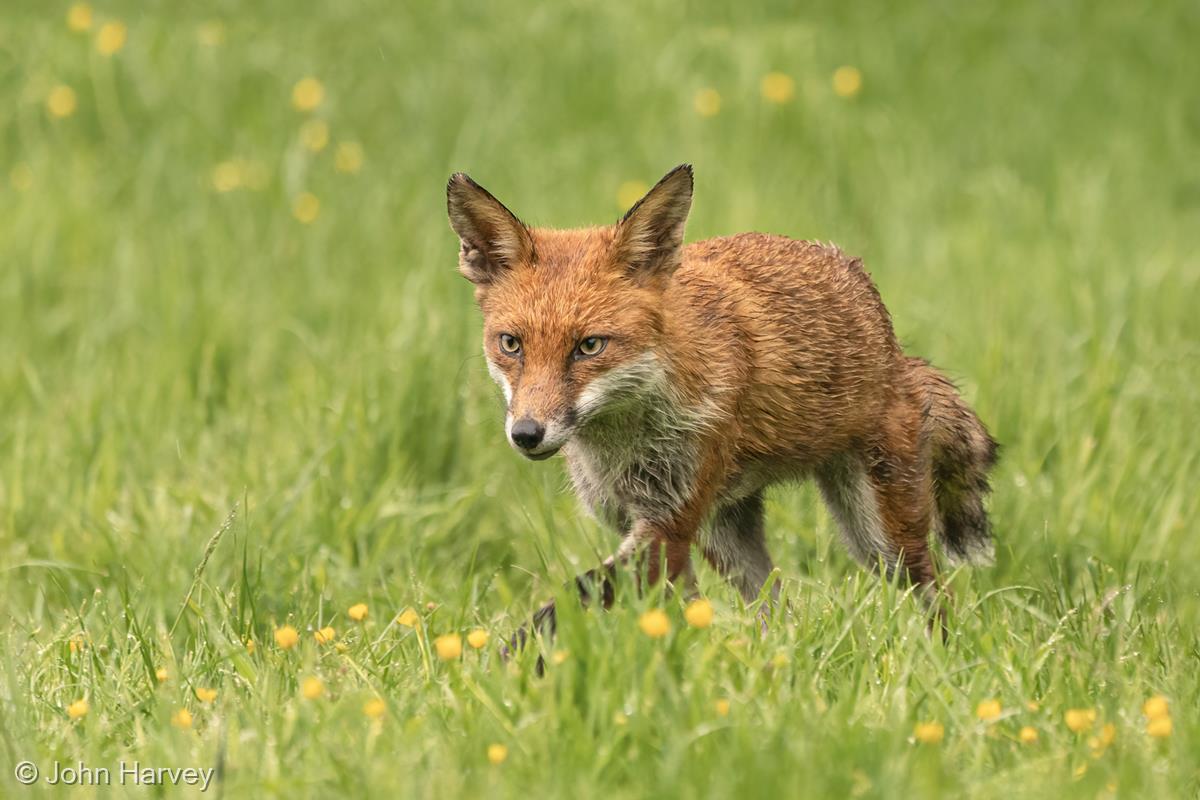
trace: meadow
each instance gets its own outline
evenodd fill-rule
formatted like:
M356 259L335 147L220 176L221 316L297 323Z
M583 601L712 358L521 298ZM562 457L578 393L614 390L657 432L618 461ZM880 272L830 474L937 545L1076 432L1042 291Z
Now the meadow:
M117 765L218 768L210 789L161 787L163 797L924 797L1027 798L1194 797L1200 794L1200 462L1195 431L1200 414L1200 5L1182 2L835 3L474 3L94 2L90 5L15 0L0 13L0 622L0 796L140 796L157 790L117 784ZM469 284L459 276L443 191L450 172L466 170L534 225L608 223L669 167L691 161L698 179L688 240L754 229L833 242L866 260L907 347L951 373L1004 448L994 479L995 566L945 574L954 594L948 639L929 638L919 602L851 562L812 486L777 488L768 497L768 535L789 603L766 629L706 567L699 576L714 619L702 628L678 596L624 592L612 612L585 612L563 597L559 638L545 644L547 675L535 675L536 649L504 664L496 645L569 578L613 551L614 537L578 510L560 462L526 463L504 443L502 401L486 374ZM112 768L113 786L48 786L53 763ZM43 773L31 786L17 782L24 760Z

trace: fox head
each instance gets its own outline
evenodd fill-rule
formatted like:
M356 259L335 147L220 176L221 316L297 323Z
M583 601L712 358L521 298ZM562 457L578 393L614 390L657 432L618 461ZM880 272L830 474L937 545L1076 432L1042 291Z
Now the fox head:
M683 236L693 192L692 168L685 163L666 175L613 226L571 230L529 228L487 191L462 173L451 176L447 189L450 224L461 240L459 271L475 285L475 296L484 318L484 352L490 373L502 390L507 404L506 435L511 445L530 460L549 458L590 422L642 398L664 379L658 352L663 337L662 296L681 260Z

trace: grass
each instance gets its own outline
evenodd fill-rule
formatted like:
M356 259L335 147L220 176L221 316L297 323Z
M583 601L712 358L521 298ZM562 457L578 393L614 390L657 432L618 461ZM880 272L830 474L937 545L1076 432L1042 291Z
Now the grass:
M89 32L70 31L65 6L18 1L0 20L0 421L0 793L18 798L56 790L15 784L15 763L222 767L212 792L232 796L1186 797L1200 792L1200 556L1195 429L1200 408L1200 108L1195 101L1200 13L1189 3L816 4L798 12L781 5L563 2L519 11L482 3L210 3L201 17L164 3L98 2ZM765 633L709 571L700 578L718 613L711 628L688 628L676 598L624 596L611 614L584 613L565 602L557 662L538 680L531 653L505 667L494 645L563 581L612 550L613 538L578 512L558 463L524 464L502 442L500 406L479 354L478 322L445 218L443 182L464 168L532 222L565 226L615 220L622 183L650 182L683 159L697 165L697 194L688 239L755 229L833 241L866 258L908 348L950 371L1005 447L995 481L996 567L950 575L956 595L949 642L932 641L904 587L881 585L847 559L812 488L780 488L769 497L770 542L791 602ZM488 646L443 662L432 639L480 628L493 634ZM1156 693L1170 699L1173 734L1147 737L1141 705ZM128 24L127 41L110 57L96 52L97 26L115 18ZM325 97L313 111L292 108L293 85L307 75L320 79ZM768 103L759 83L772 70L794 78L794 98ZM641 611L665 608L672 632L655 640L638 630ZM328 124L330 143L317 153L305 148L300 127L315 118ZM830 80L843 64L861 70L861 92L839 97ZM71 114L54 117L46 100L60 83L75 92ZM362 146L360 171L337 170L341 142ZM720 96L718 114L698 115L693 97L706 88ZM1095 710L1090 733L1067 728L1068 709ZM913 741L919 722L941 723L941 743ZM273 633L289 624L301 643L283 651ZM974 712L993 697L1003 712L989 723ZM315 675L325 692L305 700L301 682ZM420 613L415 628L392 621L409 606ZM336 628L336 645L313 640L323 626ZM106 787L78 787L71 796L107 796ZM489 763L489 745L508 748L502 764ZM88 712L72 720L65 709L83 698Z

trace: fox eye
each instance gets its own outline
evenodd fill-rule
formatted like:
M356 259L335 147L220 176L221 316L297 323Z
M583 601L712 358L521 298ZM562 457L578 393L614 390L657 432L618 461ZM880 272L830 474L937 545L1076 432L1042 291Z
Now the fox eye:
M500 348L502 352L508 355L516 355L520 353L521 349L521 341L516 337L507 333L501 333L499 337Z
M597 355L604 350L607 343L607 339L603 337L587 337L580 341L576 349L576 357L591 357Z

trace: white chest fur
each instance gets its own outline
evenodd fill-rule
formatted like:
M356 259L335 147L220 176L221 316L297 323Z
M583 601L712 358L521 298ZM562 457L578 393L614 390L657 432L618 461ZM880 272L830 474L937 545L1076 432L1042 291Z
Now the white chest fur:
M622 527L633 519L668 519L692 496L697 475L699 454L698 428L691 414L682 411L664 396L647 396L637 403L589 421L576 435L564 450L577 495L596 517L611 525Z

